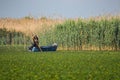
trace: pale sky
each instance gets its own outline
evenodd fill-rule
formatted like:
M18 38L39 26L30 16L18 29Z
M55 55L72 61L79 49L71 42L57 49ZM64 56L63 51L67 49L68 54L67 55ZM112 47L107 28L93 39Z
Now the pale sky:
M37 18L38 17L44 16L49 17L62 17L60 16L67 18L72 18L85 17L85 18L87 17L103 15L108 14L114 14L112 15L120 14L120 0L0 0L0 18L10 17L13 18L20 18L31 15L32 16Z

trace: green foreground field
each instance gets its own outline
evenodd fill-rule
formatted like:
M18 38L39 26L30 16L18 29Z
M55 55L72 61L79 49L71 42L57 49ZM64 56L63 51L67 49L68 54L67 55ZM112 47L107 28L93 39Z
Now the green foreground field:
M47 52L29 52L24 49L20 47L8 47L2 46L4 47L0 47L0 80L119 80L120 78L120 52L108 51L65 51Z

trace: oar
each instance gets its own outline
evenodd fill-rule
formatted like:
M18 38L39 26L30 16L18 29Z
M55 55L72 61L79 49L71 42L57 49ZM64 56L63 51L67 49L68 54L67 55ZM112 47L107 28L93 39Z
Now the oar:
M42 53L42 50L40 46L39 48Z

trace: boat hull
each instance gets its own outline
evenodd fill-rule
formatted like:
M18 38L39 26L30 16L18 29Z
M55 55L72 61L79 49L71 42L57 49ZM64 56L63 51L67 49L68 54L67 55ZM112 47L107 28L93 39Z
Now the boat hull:
M40 47L42 51L56 51L57 50L57 46L42 46Z

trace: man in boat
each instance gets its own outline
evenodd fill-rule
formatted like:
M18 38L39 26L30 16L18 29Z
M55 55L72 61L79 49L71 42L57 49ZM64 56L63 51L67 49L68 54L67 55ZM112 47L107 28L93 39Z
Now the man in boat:
M28 50L32 50L33 47L36 47L40 52L39 41L38 36L36 35L34 35L32 39L33 41L32 46L28 48L30 49Z

